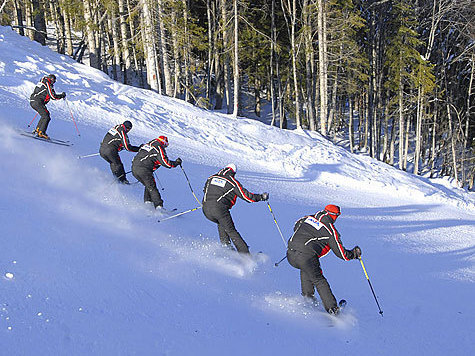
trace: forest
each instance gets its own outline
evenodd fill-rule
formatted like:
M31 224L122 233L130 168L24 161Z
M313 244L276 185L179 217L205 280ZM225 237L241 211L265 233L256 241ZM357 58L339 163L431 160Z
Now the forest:
M0 0L0 24L85 64L98 69L122 83L144 88L197 105L207 110L214 110L237 116L256 118L282 129L303 129L317 132L338 144L346 145L351 152L368 155L404 171L431 178L448 177L459 187L473 190L475 173L475 114L474 91L475 43L475 1L469 0Z

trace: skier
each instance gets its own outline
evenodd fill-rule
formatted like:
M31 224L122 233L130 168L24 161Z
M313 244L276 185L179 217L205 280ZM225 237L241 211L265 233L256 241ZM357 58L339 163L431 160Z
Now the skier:
M170 161L167 156L165 149L169 145L167 136L161 136L158 138L150 141L142 146L132 161L132 172L135 178L145 186L144 193L144 203L153 203L156 210L163 210L163 201L156 185L153 172L161 166L168 168L173 168L181 165L182 159L178 158L174 161Z
M135 146L131 145L127 134L132 128L132 123L127 120L121 124L115 126L108 131L101 143L99 152L101 157L109 163L112 172L119 182L125 184L130 184L126 177L126 173L118 152L124 149L131 152L138 152L140 146Z
M326 311L331 314L339 314L339 309L336 300L331 290L328 282L322 272L319 259L329 253L330 249L338 257L346 261L359 258L361 255L361 250L357 245L351 250L346 250L341 242L340 235L334 226L335 221L340 214L340 207L331 204L326 206L324 210L318 212L314 215L305 216L298 220L294 227L294 233L288 242L287 258L290 265L300 270L300 275L302 295L314 302L314 286L317 289Z
M56 76L53 74L49 74L41 79L39 83L36 86L33 92L30 97L30 105L41 117L36 128L34 132L37 136L45 139L49 139L49 137L46 133L47 128L50 121L51 120L49 111L47 110L46 105L50 100L59 100L65 98L66 94L63 92L59 94L55 93L54 86L55 81L56 83Z
M261 194L254 194L247 191L235 177L236 171L236 165L231 163L207 179L204 189L203 206L203 212L206 218L218 225L219 236L222 246L231 247L231 241L233 242L238 252L241 253L249 254L249 247L236 229L232 218L230 212L238 197L249 203L261 201L267 201L269 198L269 194L265 192Z

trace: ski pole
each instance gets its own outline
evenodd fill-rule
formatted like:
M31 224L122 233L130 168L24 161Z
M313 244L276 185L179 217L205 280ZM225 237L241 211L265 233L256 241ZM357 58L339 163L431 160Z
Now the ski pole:
M126 172L118 177L117 176L117 180L121 180L119 179L121 178L132 172L133 171L130 171ZM114 184L115 181L114 180L111 184L111 185Z
M287 245L284 238L280 228L278 224L275 216L273 212L269 203L268 201L267 203L267 207L268 205L269 210L273 217L273 219L276 225L281 237L285 247L287 248Z
M164 188L156 175L154 171L153 175L154 174L155 179L157 182L159 186L162 191L164 190Z
M366 277L375 300L379 310L379 315L380 313L382 317L383 315L383 311L382 311L378 301L371 283L367 273L361 257L359 257L360 262Z
M99 155L99 153L95 153L93 154L85 155L81 156L81 155L76 158L80 159L86 158L90 157L97 156Z
M28 127L30 127L32 123L33 123L36 118L38 114L37 112L34 117L28 125Z
M280 263L286 259L287 257L287 255L283 257L280 261L275 263L275 265L274 263L275 267L278 267Z
M181 212L171 216L169 216L163 219L157 221L160 222L167 220L183 215L197 210L202 208L202 206L198 206L200 207L197 207L190 209L186 211Z
M65 97L64 99L65 101L70 113L72 119L75 126L76 130L78 134L79 137L80 135L80 133L77 126L76 122L74 118L70 107L68 102Z
M191 191L193 195L196 200L200 205L200 206L202 205L198 198L196 196L191 185L190 180L189 180L187 175L181 164L180 163L180 167L183 172L185 177L187 181Z

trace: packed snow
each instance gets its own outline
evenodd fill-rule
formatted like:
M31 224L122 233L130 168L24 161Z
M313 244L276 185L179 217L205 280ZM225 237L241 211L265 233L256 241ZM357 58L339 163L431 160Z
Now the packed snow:
M8 27L0 27L0 165L2 246L0 250L0 354L11 355L296 355L305 354L356 355L465 355L474 354L475 212L475 194L438 180L415 176L364 156L352 154L316 133L302 130L281 130L256 121L199 109L183 101L114 82L108 76L14 33ZM163 134L169 137L168 157L180 157L195 194L200 198L207 177L232 161L238 166L237 178L253 193L270 192L270 204L286 241L291 236L294 221L331 203L341 206L342 214L336 223L346 247L361 246L365 266L385 316L381 317L359 261L345 262L330 254L320 262L336 298L348 300L348 305L338 320L305 304L300 295L299 273L284 260L277 268L273 264L285 256L285 243L265 202L250 204L239 201L232 211L234 222L251 249L252 257L243 257L220 246L217 229L199 210L160 223L143 203L143 187L129 174L130 186L119 185L113 181L108 164L97 155L79 160L78 156L97 153L101 140L109 128L128 119L135 125L129 134L132 144L144 143ZM60 146L18 135L18 129L33 130L37 121L27 128L35 114L27 100L42 75L57 74L56 92L66 91L67 99L48 103L52 118L48 131L50 137L72 141L72 147ZM156 173L166 207L183 211L199 206L181 169L159 169ZM120 152L128 172L134 153Z

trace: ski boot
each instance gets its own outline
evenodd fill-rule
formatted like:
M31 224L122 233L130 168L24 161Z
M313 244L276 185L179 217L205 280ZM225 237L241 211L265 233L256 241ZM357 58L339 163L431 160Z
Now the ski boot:
M48 140L51 138L47 135L47 134L43 132L38 130L37 132L36 130L36 135L41 138Z
M337 306L333 307L328 310L328 312L330 315L335 315L335 316L339 314L340 312L340 308Z

